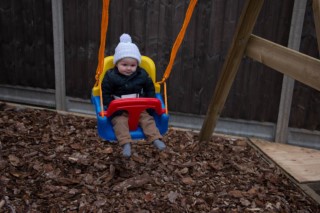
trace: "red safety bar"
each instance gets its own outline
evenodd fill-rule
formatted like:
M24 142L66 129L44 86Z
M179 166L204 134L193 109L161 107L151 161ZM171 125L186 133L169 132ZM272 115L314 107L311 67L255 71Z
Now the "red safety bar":
M128 112L128 123L130 131L132 130L136 130L138 127L139 118L142 111L148 109L153 109L159 115L165 113L165 109L162 108L161 102L159 99L155 98L124 98L126 99L121 99L113 100L110 104L107 110L108 111L102 112L108 117L109 117L114 113L119 110L124 110Z

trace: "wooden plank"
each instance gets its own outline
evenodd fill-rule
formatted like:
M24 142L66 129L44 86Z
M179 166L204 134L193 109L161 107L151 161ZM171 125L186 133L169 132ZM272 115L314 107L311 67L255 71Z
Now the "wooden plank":
M313 11L314 19L316 32L317 36L318 50L320 53L320 0L313 0L313 5L312 3Z
M319 204L320 204L320 190L317 194L317 186L319 186L319 183L312 183L308 184L299 184L299 187L307 194L312 198Z
M246 51L247 56L257 61L297 80L319 91L320 91L320 60L317 59L280 45L259 37L251 34Z
M307 148L300 147L284 144L264 141L259 139L251 139L252 143L257 147L271 159L291 176L299 183L304 183L320 181L320 150L316 150Z
M222 71L215 89L214 95L210 102L206 116L202 127L200 133L199 137L200 141L208 141L212 134L222 110L232 85L237 72L249 39L263 4L264 0L247 0L244 6L236 31L225 62L223 66Z
M285 75L284 74L283 79L280 102L275 137L275 141L282 143L287 143L288 137L288 127L291 109L294 86L295 81L291 78ZM304 17L306 9L307 0L295 0L292 18L290 31L288 44L288 48L290 48L299 51L301 41L301 37L304 20Z

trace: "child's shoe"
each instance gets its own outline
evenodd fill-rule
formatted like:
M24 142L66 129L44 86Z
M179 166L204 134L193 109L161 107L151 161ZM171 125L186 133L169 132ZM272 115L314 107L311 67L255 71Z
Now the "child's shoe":
M131 144L130 143L126 143L123 147L123 156L127 158L129 158L131 155Z
M153 141L154 146L161 151L165 149L166 147L167 146L163 143L165 142L160 141L162 140L156 139L157 140Z

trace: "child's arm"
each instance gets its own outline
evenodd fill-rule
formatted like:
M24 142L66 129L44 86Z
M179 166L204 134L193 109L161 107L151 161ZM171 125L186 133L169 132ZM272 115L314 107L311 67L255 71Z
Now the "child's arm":
M144 90L146 98L147 97L155 97L155 89L154 84L151 78L148 76L146 81L145 84Z
M113 89L112 82L108 74L110 74L107 72L102 82L102 87L101 85L102 90L103 104L104 106L108 107L110 103L113 99L113 97L112 93Z

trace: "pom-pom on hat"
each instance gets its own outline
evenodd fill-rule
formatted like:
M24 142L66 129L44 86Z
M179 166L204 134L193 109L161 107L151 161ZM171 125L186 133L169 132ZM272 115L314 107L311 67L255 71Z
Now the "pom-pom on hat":
M115 49L114 59L113 61L115 65L119 60L120 60L127 57L133 58L137 60L139 65L141 62L141 55L139 50L137 46L133 43L131 38L130 35L126 34L122 34L120 37L120 42Z

